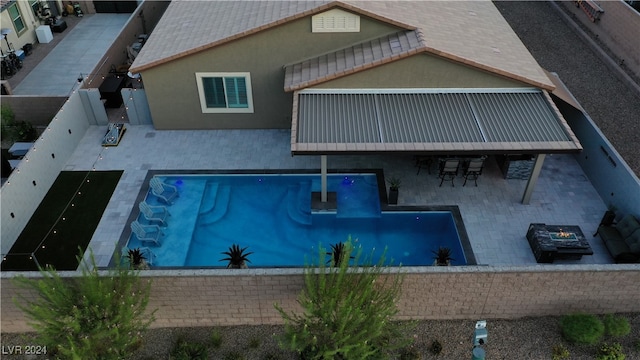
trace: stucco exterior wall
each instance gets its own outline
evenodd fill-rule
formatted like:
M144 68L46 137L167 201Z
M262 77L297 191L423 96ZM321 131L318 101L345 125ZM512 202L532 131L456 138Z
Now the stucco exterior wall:
M386 64L314 86L311 88L500 88L531 87L530 85L505 78L433 55L427 54L419 54L408 58Z
M292 95L284 92L284 74L283 65L296 62L363 41L398 31L395 27L362 17L361 22L361 31L357 33L311 33L311 19L305 18L291 22L221 46L186 57L141 72L154 123L155 129L202 129L261 128L290 128ZM195 72L250 72L254 110L253 114L238 114L202 113L197 90Z
M14 3L18 6L25 28L19 33L17 32L14 24L9 14L8 7L1 13L0 21L2 24L2 28L8 28L13 31L7 35L7 40L15 50L21 49L26 43L36 43L37 39L35 31L37 27L41 25L39 20L35 15L28 2L26 1L17 1ZM4 38L2 36L0 46L5 54L7 54L8 48Z
M578 311L592 313L640 312L640 269L635 265L585 266L548 265L527 267L441 267L407 268L399 308L399 319L482 319L517 318L529 316L560 315ZM288 310L301 310L296 300L303 286L303 277L300 269L278 270L249 270L240 271L222 270L176 271L170 272L152 271L143 272L143 279L152 279L152 289L149 309L158 309L153 327L170 327L273 324L282 324L282 319L272 304L278 303ZM1 315L3 332L31 331L22 312L17 308L12 300L20 290L4 273L0 283L2 304Z
M615 1L598 1L596 2L604 11L599 20L594 23L587 16L581 8L575 6L574 1L559 1L558 3L571 13L572 13L574 18L587 28L615 54L618 62L624 61L625 67L633 72L635 76L640 77L640 42L638 35L640 32L640 14L622 0Z

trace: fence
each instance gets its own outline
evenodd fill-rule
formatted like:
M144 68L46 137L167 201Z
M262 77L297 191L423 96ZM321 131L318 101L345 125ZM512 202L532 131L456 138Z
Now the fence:
M399 305L399 319L476 319L517 318L529 316L560 315L579 311L591 313L613 313L640 312L640 269L637 265L579 266L544 265L527 267L479 267L475 266L407 268L402 270L406 275ZM303 277L300 269L276 270L249 269L245 270L210 270L152 271L143 272L142 278L153 281L149 309L158 309L153 327L177 327L200 326L281 324L283 320L273 306L276 302L288 310L301 310L295 301L303 286ZM20 290L9 278L13 275L6 272L1 280L2 332L15 332L32 331L23 314L15 305L13 300ZM73 272L62 276L74 276Z

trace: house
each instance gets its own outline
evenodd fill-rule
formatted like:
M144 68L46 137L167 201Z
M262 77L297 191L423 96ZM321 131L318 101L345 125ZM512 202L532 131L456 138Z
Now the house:
M291 128L291 154L313 154L322 155L353 153L401 152L424 155L512 155L578 152L583 148L549 97L555 86L491 2L405 1L227 1L204 2L173 1L129 71L142 75L154 126L158 129L222 129ZM538 168L544 157L538 156Z
M39 15L41 15L41 3L39 0L19 1L1 0L0 5L1 14L0 21L2 24L3 35L0 41L0 46L4 55L8 54L10 50L19 50L26 44L32 44L37 41L36 30L41 24Z

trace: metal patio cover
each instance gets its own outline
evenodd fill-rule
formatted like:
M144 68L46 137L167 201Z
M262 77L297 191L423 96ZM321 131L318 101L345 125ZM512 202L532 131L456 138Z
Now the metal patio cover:
M577 152L581 150L581 145L546 93L538 89L493 89L489 90L465 89L403 89L381 90L308 89L294 93L294 107L292 117L292 134L291 149L293 154L329 154L352 153L409 152L417 154L521 154Z

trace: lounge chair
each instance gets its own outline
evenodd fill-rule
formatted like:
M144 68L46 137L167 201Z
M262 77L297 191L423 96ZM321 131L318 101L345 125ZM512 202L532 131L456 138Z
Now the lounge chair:
M147 221L152 222L156 221L161 223L163 226L167 226L166 220L168 216L170 216L169 212L165 206L152 206L147 203L143 199L143 201L139 203L139 209L142 214Z
M481 158L475 158L470 160L465 164L464 169L464 176L465 180L462 186L466 185L467 180L471 179L474 180L475 185L477 188L477 179L482 173L485 158L483 157Z
M455 186L453 181L458 173L458 169L460 164L460 160L456 159L444 159L440 161L439 168L439 178L441 178L440 187L444 181L451 181L453 187Z
M179 196L177 188L173 185L167 184L165 183L157 177L153 177L150 181L150 185L152 190L152 194L162 200L166 203L171 204L174 199Z
M160 237L164 234L158 225L144 225L140 224L136 219L131 224L131 229L141 243L151 243L156 246L161 246Z

